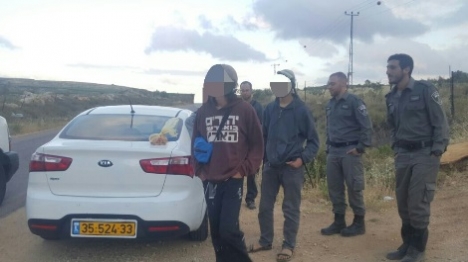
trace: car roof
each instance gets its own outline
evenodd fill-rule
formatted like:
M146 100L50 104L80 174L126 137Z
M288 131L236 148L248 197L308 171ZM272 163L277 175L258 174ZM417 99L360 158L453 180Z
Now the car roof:
M177 115L181 111L188 111L190 110L174 107L163 106L147 105L133 105L133 109L135 112L135 114L142 115L157 115L162 116L173 117ZM111 106L102 106L91 109L81 113L82 114L131 114L131 105L113 105Z

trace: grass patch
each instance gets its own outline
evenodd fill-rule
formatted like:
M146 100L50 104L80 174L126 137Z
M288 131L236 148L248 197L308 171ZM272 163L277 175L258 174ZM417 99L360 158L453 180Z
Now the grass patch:
M21 119L16 119L9 123L10 134L13 136L33 133L45 130L59 128L61 128L70 120L61 118L55 119L42 118L40 119L29 120Z

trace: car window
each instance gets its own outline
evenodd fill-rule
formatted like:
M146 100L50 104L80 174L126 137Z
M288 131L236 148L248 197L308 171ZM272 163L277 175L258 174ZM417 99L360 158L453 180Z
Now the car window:
M183 120L179 118L174 118L162 116L156 116L136 115L132 117L131 115L123 115L95 114L93 115L82 115L73 120L62 133L58 137L68 139L110 140L133 141L148 141L150 135L163 132L166 136L168 141L175 141L179 139L183 124Z

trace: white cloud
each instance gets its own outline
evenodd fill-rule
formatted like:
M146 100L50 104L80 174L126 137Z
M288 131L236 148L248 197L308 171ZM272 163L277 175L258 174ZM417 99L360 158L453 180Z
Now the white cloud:
M360 11L360 15L355 17L354 68L354 83L367 80L386 82L385 70L386 60L391 53L406 52L415 58L415 76L434 77L447 74L449 64L455 70L468 71L467 52L468 2L463 0L428 0L424 1L404 0L383 1L379 7L375 1L349 0L344 5L342 0L321 1L311 0L292 0L288 2L260 0L227 0L222 3L214 0L206 0L202 3L190 0L170 1L138 0L133 1L93 0L76 1L42 0L16 0L3 3L0 14L0 75L7 77L23 77L40 79L78 81L122 85L171 92L196 93L196 101L201 101L201 87L205 73L214 63L230 63L237 71L240 81L250 80L255 88L268 88L269 77L273 76L273 64L278 64L277 70L288 68L295 70L301 89L304 82L324 85L330 73L337 71L347 72L350 17L344 15L344 11Z
M161 51L179 51L179 50L200 52L210 54L213 58L222 59L229 61L256 61L265 62L269 60L266 57L262 52L255 50L247 44L240 41L234 37L229 35L217 35L207 32L201 34L194 30L189 30L170 26L168 27L160 27L155 30L152 37L150 46L144 50L148 54Z

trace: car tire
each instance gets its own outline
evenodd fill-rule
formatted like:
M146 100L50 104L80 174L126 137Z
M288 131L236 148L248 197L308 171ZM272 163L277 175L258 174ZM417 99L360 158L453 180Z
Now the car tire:
M6 174L5 174L3 166L0 165L0 205L1 205L4 199L6 191L6 182L7 184L6 178Z
M40 235L41 238L47 241L55 241L60 239L60 237L55 235Z
M206 211L205 214L205 215L201 224L199 228L195 231L190 232L189 235L190 240L195 241L204 241L207 239L208 235L208 216Z

